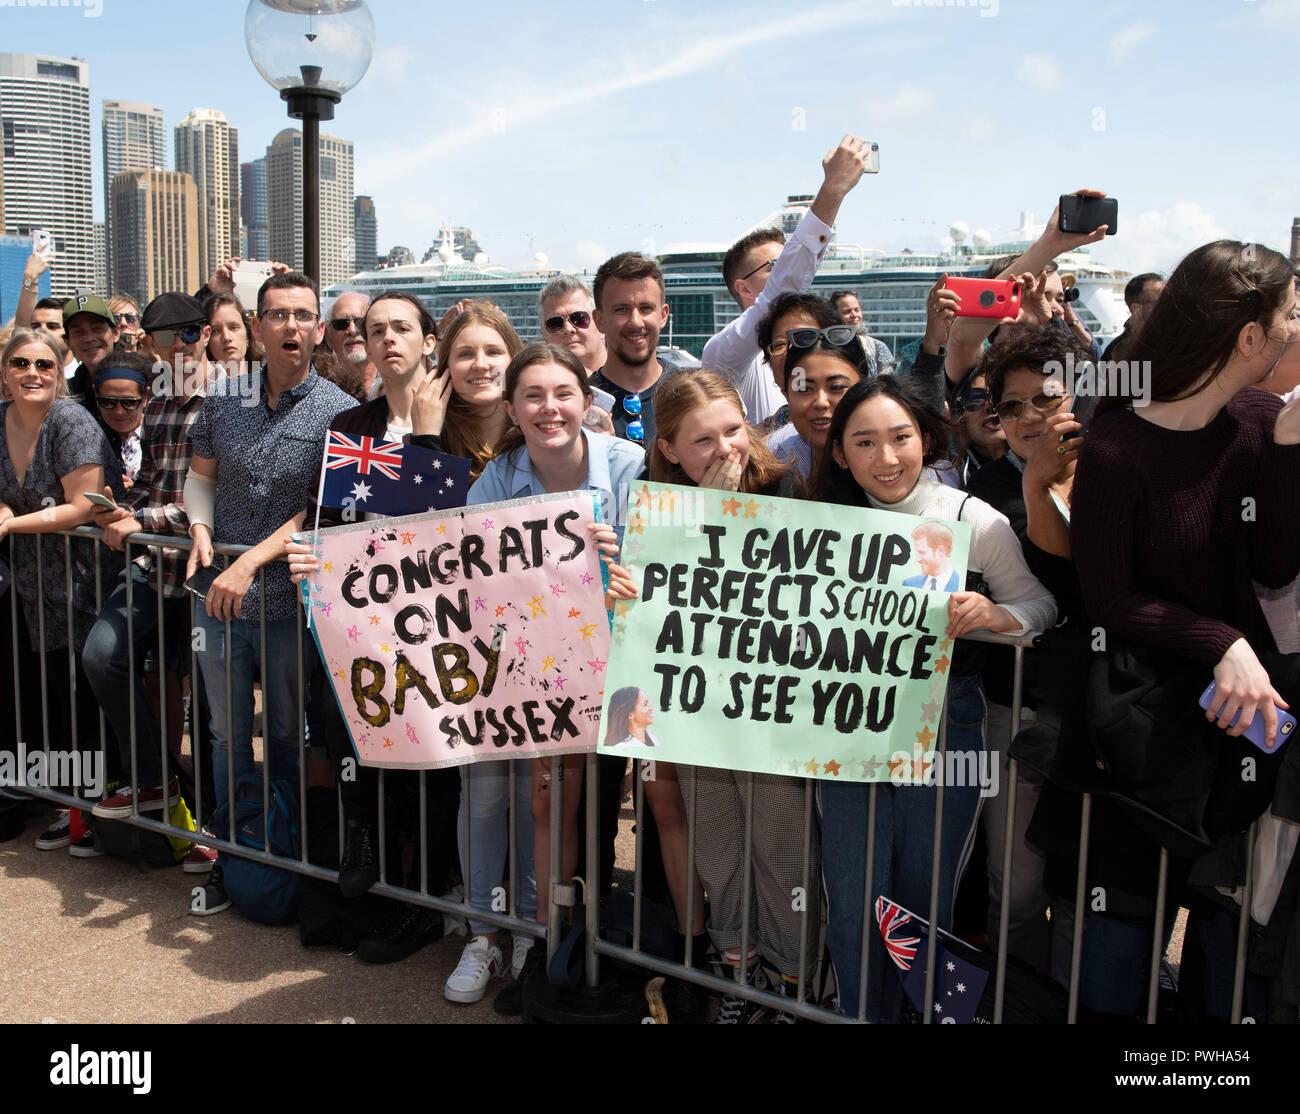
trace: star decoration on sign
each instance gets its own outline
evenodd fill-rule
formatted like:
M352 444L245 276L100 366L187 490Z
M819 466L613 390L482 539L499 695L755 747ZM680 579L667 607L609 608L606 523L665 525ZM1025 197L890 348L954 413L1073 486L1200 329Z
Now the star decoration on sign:
M934 668L936 672L946 674L951 660L945 655L936 660Z
M325 562L323 567L325 572L332 573L333 567L333 562Z
M924 727L921 732L916 733L917 742L924 751L929 749L935 737L933 732L930 731L929 727Z
M604 671L607 662L599 659L594 660L590 660L586 663L593 668L594 674L599 674Z
M666 490L659 493L658 510L671 512L675 511L676 494Z
M402 532L401 537L403 546L408 546L412 543L416 536L415 532Z
M475 610L478 611L487 609L486 600L482 597L476 597L475 602Z
M627 601L620 601L616 604L615 613L616 617L624 617L631 611L631 604Z
M591 583L594 578L591 574L584 572L581 576L581 584L585 586Z
M345 680L345 673L341 670L339 670L334 673L335 677L341 680Z
M381 642L380 647L383 653L393 653L392 648L388 644Z
M579 617L581 613L578 609L574 608L570 608L567 618L574 618Z
M565 593L565 589L560 585L556 584L552 584L548 586L552 592L553 596L558 597Z
M388 737L384 737L384 749L391 749L393 745L392 739Z
M649 508L651 502L652 496L648 486L643 485L642 489L636 493L636 506Z
M769 515L774 515L777 509L775 504L769 501L764 507L764 511Z
M752 499L744 504L745 513L744 518L756 518L761 505Z
M332 602L326 602L321 605L321 609L327 617L331 614L332 608Z
M567 678L561 676L557 676L554 683L557 690L562 690Z
M934 720L937 716L941 706L938 702L932 700L925 703L922 707L922 720Z
M536 618L539 614L543 616L547 614L544 609L544 596L535 596L530 599L528 605L532 611L531 618Z
M804 767L805 772L816 776L818 772L819 764L814 760L809 760Z
M482 529L486 531L494 528L493 523L491 519L484 519L482 525Z
M369 624L373 626L380 625L381 620L378 615L372 615L368 617L369 619Z
M413 725L409 723L406 726L406 733L408 738L412 743L419 744L420 740Z
M505 605L497 605L495 611L495 617L501 617L504 613L505 609Z
M520 637L515 641L515 646L519 655L524 656L526 652L526 642Z
M946 637L939 645L940 654L946 654L951 648L954 641L950 638Z
M894 757L888 763L891 780L908 780L911 776L911 766L907 759L902 757Z
M583 639L593 638L594 632L598 629L597 624L591 623L580 627L580 632Z
M626 532L639 535L643 534L645 520L639 515L633 515L629 520L626 527Z
M352 495L357 502L363 502L367 500L372 493L372 489L368 485L363 482L359 482L352 487L351 491Z
M831 776L838 777L841 766L833 759L823 765L823 773Z
M722 508L725 515L736 517L742 505L741 503L733 498L722 501Z
M436 528L436 532L440 535L445 535L446 531L446 524L439 524Z
M546 655L543 660L541 670L544 671L549 668L553 668L555 665L555 660L551 655Z

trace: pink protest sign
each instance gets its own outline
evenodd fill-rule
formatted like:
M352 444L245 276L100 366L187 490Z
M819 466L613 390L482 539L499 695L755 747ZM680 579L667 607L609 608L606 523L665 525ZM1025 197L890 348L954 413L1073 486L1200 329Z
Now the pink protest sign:
M307 590L314 633L355 748L362 764L391 768L433 768L489 760L595 750L610 637L599 558L587 528L596 518L595 496L590 492L571 492L325 529L316 538L323 569Z

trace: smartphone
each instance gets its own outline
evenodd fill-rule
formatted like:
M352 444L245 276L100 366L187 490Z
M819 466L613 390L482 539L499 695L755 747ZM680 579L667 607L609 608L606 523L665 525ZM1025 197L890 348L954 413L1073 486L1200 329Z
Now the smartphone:
M875 174L879 173L880 164L879 161L879 147L877 143L871 141L869 148L865 170L864 173Z
M113 500L101 494L90 492L83 492L82 495L95 506L110 510L116 510L118 506Z
M271 262L241 261L232 275L236 295L245 307L255 307L257 303L257 294L262 284L272 273Z
M32 234L32 253L43 256L47 264L52 263L54 250L53 240L49 232L43 229L35 229Z
M1118 202L1114 197L1097 198L1075 194L1060 195L1059 206L1058 227L1062 232L1081 233L1092 232L1104 224L1107 228L1106 236L1117 234Z
M184 583L184 588L201 600L205 599L208 591L217 577L221 574L221 570L214 566L209 566L205 568L201 567L189 578Z
M1274 746L1270 749L1265 746L1265 727L1263 715L1256 713L1243 737L1251 741L1257 748L1266 753L1276 753L1279 749L1295 731L1297 722L1296 717L1277 707L1277 731ZM1202 694L1198 702L1201 707L1208 711L1214 702L1213 698L1217 683L1212 681ZM1239 712L1229 726L1235 725L1240 716Z
M1015 280L1003 279L963 278L948 276L944 287L957 293L962 300L955 316L998 319L1018 317L1020 311L1021 295L1021 284Z
M613 395L599 388L591 387L592 403L609 413L612 414L615 408L616 400Z

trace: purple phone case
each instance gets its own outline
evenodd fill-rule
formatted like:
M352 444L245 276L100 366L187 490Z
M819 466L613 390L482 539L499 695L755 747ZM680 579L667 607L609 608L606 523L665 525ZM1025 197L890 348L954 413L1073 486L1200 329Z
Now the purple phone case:
M1278 725L1274 748L1270 749L1265 746L1265 724L1262 716L1256 714L1243 736L1264 753L1275 754L1295 730L1297 721L1295 717L1281 708L1277 708ZM1208 711L1213 701L1216 684L1213 680L1202 694L1198 702L1201 707ZM1241 713L1238 714L1229 726L1235 725Z

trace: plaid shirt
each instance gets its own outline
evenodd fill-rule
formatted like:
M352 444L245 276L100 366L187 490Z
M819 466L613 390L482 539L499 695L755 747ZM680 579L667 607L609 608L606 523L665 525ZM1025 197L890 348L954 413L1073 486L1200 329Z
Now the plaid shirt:
M205 399L201 392L185 401L163 395L154 395L146 405L142 426L143 460L140 472L122 504L140 523L145 532L162 535L188 536L189 522L182 501L183 488L191 457L191 433ZM164 547L161 559L162 591L167 598L183 597L188 551ZM157 550L151 549L136 560L147 572L154 567Z

